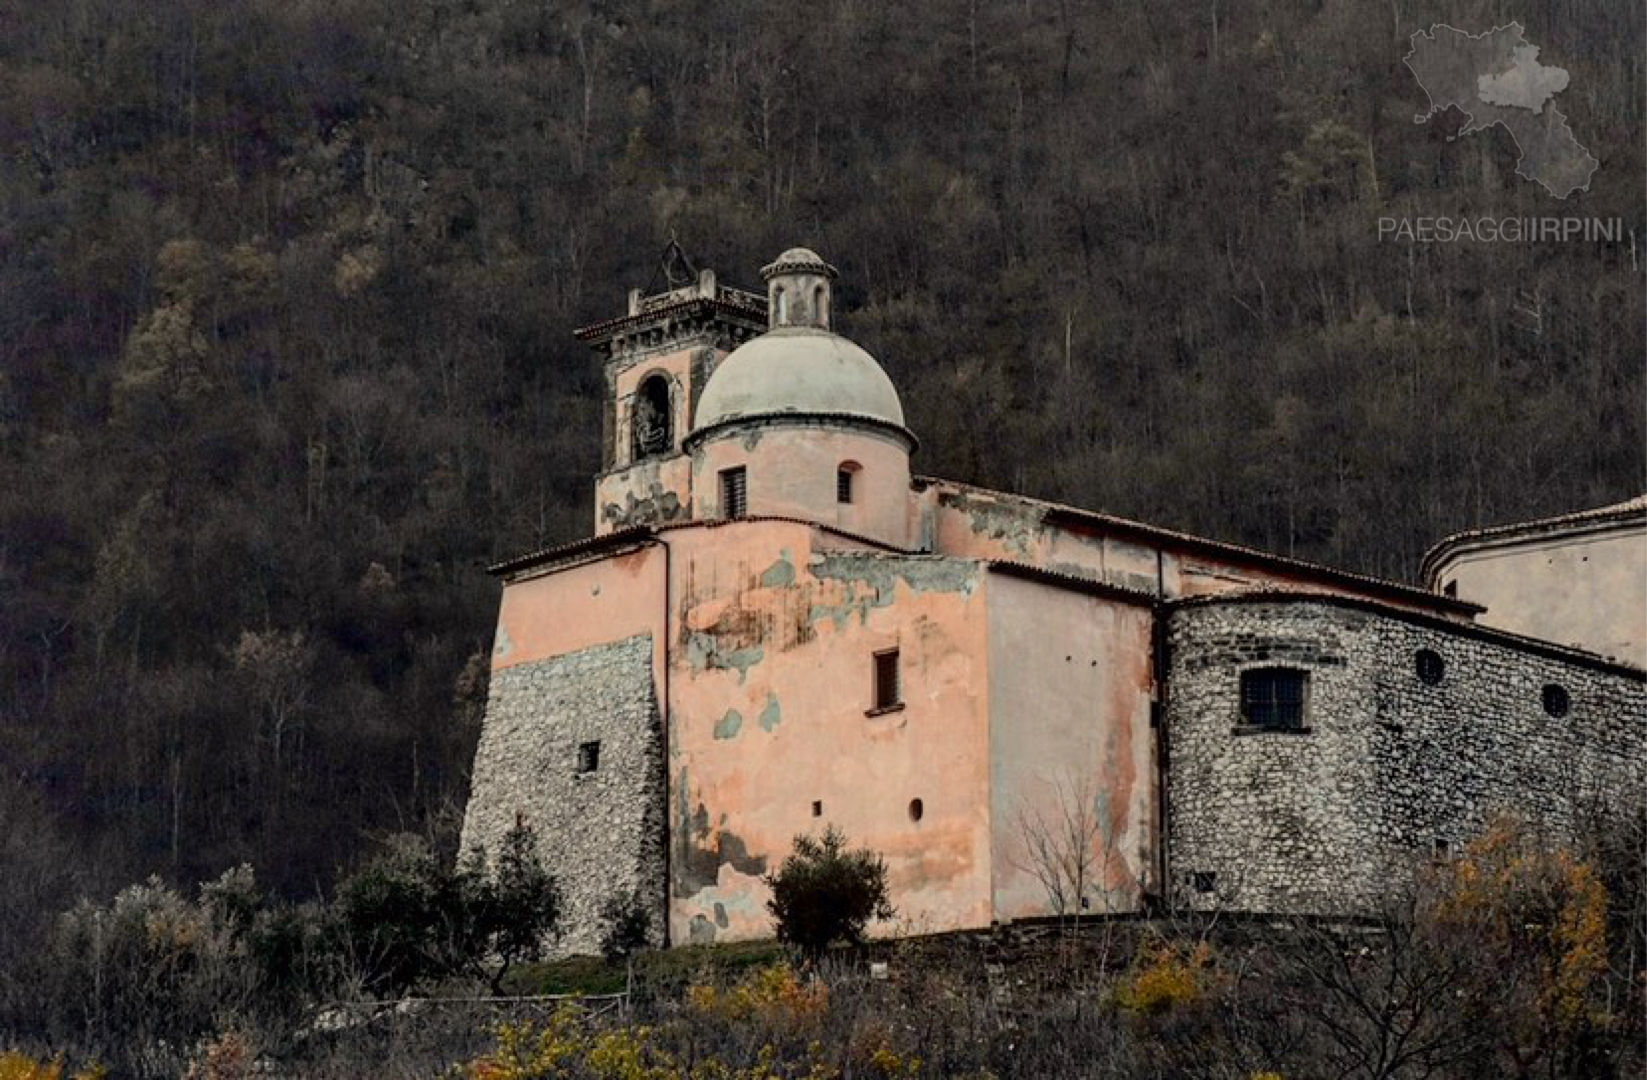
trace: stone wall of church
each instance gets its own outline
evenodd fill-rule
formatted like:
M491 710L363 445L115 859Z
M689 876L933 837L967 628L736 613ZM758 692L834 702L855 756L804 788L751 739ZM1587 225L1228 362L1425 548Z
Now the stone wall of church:
M1370 914L1390 882L1401 880L1419 860L1459 851L1500 811L1514 811L1559 835L1569 830L1587 803L1641 785L1647 754L1647 687L1641 673L1502 635L1404 615L1357 602L1302 598L1200 600L1176 605L1168 616L1168 699L1166 717L1168 863L1175 902L1194 908ZM1243 724L1240 708L1241 671L1278 665L1307 672L1303 728L1285 733ZM1432 654L1422 675L1416 658L1422 649Z
M481 842L493 856L518 813L536 827L543 861L554 875L562 893L561 935L554 951L564 954L597 953L601 935L600 910L609 898L639 890L653 915L654 941L662 944L666 876L664 751L660 716L653 684L653 643L649 633L504 668L493 673L463 833L464 851Z

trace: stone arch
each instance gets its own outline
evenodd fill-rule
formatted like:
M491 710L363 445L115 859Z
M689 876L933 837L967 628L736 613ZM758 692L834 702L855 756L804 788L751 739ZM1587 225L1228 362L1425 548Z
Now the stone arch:
M673 444L672 397L669 378L664 372L655 372L642 379L635 392L631 416L632 458L638 460L660 456L669 452Z

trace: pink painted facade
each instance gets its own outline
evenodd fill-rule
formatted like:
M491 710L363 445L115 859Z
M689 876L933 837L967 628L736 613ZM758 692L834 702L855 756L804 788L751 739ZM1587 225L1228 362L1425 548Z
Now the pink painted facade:
M606 470L598 479L595 538L504 563L492 696L464 843L488 842L531 801L534 776L510 772L530 756L518 739L551 739L579 701L537 720L530 701L501 699L500 674L581 670L578 660L616 642L650 642L637 716L656 718L658 775L620 798L661 801L655 862L659 930L672 944L770 936L764 875L777 868L795 836L833 825L886 858L898 917L879 932L929 933L1065 912L1134 912L1163 893L1159 622L1163 603L1179 598L1268 589L1348 595L1463 623L1478 609L1441 596L1085 511L911 474L912 436L887 377L866 353L829 331L831 267L802 248L769 265L766 303L707 279L661 298L631 298L630 315L582 333L606 355L609 388ZM1054 895L1035 849L1038 826L1074 811L1087 823L1078 894ZM553 836L547 850L588 842L595 850L576 870L583 911L633 883L634 868L599 869L599 837ZM571 790L592 820L631 820L588 778ZM636 439L665 398L645 399L647 379L667 387L667 439ZM608 710L599 679L590 682L588 710ZM568 948L585 949L594 931L582 926Z

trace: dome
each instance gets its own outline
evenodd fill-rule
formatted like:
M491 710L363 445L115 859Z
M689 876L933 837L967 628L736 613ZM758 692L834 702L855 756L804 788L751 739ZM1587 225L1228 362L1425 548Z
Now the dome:
M763 278L768 279L782 274L813 273L832 278L836 276L836 269L826 262L813 250L803 247L793 247L780 254L776 260L761 269Z
M850 417L891 426L905 433L902 407L890 378L870 354L849 340L829 332L809 327L782 327L745 343L730 353L713 372L698 402L694 432L738 419L800 414Z

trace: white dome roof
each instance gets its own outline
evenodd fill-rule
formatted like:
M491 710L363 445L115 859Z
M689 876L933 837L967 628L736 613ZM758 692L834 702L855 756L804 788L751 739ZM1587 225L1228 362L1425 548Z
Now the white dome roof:
M904 428L904 417L898 395L889 377L870 354L846 338L812 327L777 328L736 348L718 365L704 389L696 411L695 431L732 420L786 414L821 414L856 417Z

